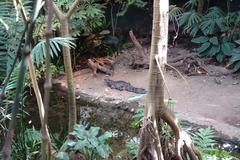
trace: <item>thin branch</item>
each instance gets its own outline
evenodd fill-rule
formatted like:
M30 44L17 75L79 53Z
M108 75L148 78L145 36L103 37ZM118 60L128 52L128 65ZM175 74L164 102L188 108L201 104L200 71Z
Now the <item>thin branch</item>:
M61 19L66 16L63 14L63 13L55 3L56 2L52 2L52 4L54 12L58 19Z
M11 148L15 131L16 127L16 115L17 115L20 104L20 101L22 93L24 83L24 79L26 70L26 62L27 58L30 53L31 43L33 35L34 28L37 17L42 7L42 0L36 0L34 6L34 8L32 16L29 25L29 29L28 27L27 34L24 49L22 53L22 59L20 67L20 71L18 77L16 92L15 98L14 101L12 108L12 116L9 124L8 131L2 151L2 156L1 158L5 160L9 160L11 157L10 158L11 152Z
M81 0L75 0L73 4L71 6L66 14L66 17L67 19L70 18L70 17L72 14L75 8L79 5L80 1Z
M48 130L47 126L48 114L49 105L50 95L50 91L52 87L51 79L50 62L51 64L50 49L50 39L52 35L52 28L53 10L53 4L51 0L46 0L46 6L48 15L46 31L46 46L45 44L46 52L46 61L45 59L46 67L46 79L44 85L44 108L45 114L43 118L42 131L42 137L43 135L41 149L42 160L50 160L51 158L51 141Z
M20 5L20 9L21 7L20 12L21 14L24 22L27 22L29 20L26 14L25 10L22 9L23 7L21 0L16 0L16 3L18 5ZM14 1L15 1L15 0L14 0Z

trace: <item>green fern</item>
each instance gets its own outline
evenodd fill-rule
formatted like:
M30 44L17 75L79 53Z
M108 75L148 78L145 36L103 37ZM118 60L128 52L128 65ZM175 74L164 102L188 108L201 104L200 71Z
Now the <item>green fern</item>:
M21 129L19 133L15 136L13 143L13 149L12 158L15 159L23 158L26 156L31 159L40 159L40 152L39 152L41 144L41 133L33 127L34 128L25 129Z
M6 95L1 105L0 112L0 128L5 131L7 127L5 122L7 121L5 120L9 120L11 111L11 108L13 104L15 96L16 87L18 79L19 71L19 66L17 66L14 70L12 74L8 84L5 90L5 95ZM21 97L23 104L25 101L27 96L27 92L23 92L22 97Z
M215 135L213 134L215 134L213 129L209 127L207 128L202 128L197 131L198 132L192 133L192 135L194 143L200 150L204 152L209 152L212 148L213 150L214 145L216 145L217 144L215 140L214 141Z
M0 38L0 74L1 74L0 78L0 82L2 82L8 73L10 69L12 66L14 58L16 53L15 52L20 40L21 36L22 33L24 29L24 25L21 19L19 19L18 15L15 9L12 1L6 1L4 2L0 2L0 19L1 19L5 22L8 27L9 28L7 28L2 25L0 25L0 31L1 29ZM23 4L27 14L31 12L31 6L30 1L24 1L24 3Z
M24 25L19 15L15 9L12 1L3 1L1 2L0 3L0 19L6 23L6 25L5 26L0 24L0 64L0 83L2 84L9 72L12 67L16 54L16 50L19 44L22 33L24 29ZM17 65L14 70L12 74L9 82L7 85L5 92L5 96L3 101L1 105L0 114L0 124L1 128L5 131L6 127L6 121L9 120L10 116L10 110L12 106L14 100L18 74L19 74L19 66ZM23 5L28 15L31 11L31 5L30 1L24 1ZM22 101L21 100L22 104L26 98L26 96L25 92L24 92L21 97Z

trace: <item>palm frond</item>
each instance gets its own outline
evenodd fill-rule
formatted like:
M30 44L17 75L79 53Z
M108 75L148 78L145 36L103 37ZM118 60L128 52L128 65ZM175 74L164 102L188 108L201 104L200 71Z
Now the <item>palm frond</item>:
M52 59L55 55L57 57L61 51L61 50L60 46L63 46L71 48L75 48L74 38L64 37L57 37L50 39L50 48L51 48L50 52ZM32 56L34 63L38 66L43 63L46 56L46 52L45 45L46 41L45 40L41 40L32 50Z
M15 17L20 15L16 14L17 11L15 9L12 1L7 1L3 2L0 2L0 19L5 23L6 23L4 27L4 25L0 25L0 30L2 31L0 34L0 76L0 82L2 82L8 73L10 69L12 66L15 55L16 55L15 52L17 48L18 47L22 32L23 32L24 28L23 22L17 17ZM24 7L26 3L29 7L28 11L29 9L30 11L30 1L24 1Z
M186 12L181 15L179 19L179 25L183 27L183 32L187 33L194 37L197 33L199 30L199 25L202 21L202 15L195 11L196 10L193 10Z
M213 34L219 32L223 32L227 30L227 25L224 13L220 8L216 7L211 7L207 12L207 13L204 17L202 23L201 22L200 27L204 35L206 35Z
M171 22L176 20L182 15L183 11L184 10L180 7L175 6L177 5L170 5L169 8L169 19Z

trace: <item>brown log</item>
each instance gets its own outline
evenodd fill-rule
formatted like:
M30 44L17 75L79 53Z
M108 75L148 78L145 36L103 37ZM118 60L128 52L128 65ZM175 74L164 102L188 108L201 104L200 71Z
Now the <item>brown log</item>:
M133 54L132 56L133 58L132 62L133 61L130 65L134 67L132 68L148 68L149 66L148 62L147 61L147 56L144 49L136 38L133 33L133 31L129 31L129 35L131 39L131 40L136 48L137 48L137 52L138 50L137 54Z
M105 66L98 63L100 62L93 62L93 60L89 59L88 60L88 64L89 66L93 71L94 76L98 75L97 74L97 70L98 70L105 73L109 75L113 75L113 71L105 67L103 67Z

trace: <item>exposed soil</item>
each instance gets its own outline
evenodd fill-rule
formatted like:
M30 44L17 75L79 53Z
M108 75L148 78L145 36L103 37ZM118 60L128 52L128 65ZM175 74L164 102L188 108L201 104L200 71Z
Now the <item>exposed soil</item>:
M166 92L166 98L172 98L178 101L174 107L177 117L181 120L185 120L199 125L212 126L218 131L224 135L226 135L231 138L236 137L240 138L240 95L240 80L233 75L223 76L225 75L213 76L204 75L198 76L188 76L184 75L186 82L173 70L168 70L166 73L166 85L169 90L169 93ZM136 70L130 69L128 65L131 53L136 52L134 49L130 49L119 56L116 60L115 68L113 76L108 76L102 73L98 73L96 78L90 69L81 70L74 73L75 83L77 90L81 91L96 98L103 97L107 99L116 99L120 101L126 101L131 97L136 96L137 94L125 91L120 91L111 89L104 83L103 79L107 77L113 80L122 80L131 83L133 86L147 89L148 79L148 70L144 69ZM169 54L184 53L189 51L181 49L175 48L170 50ZM60 83L62 87L66 87L65 77L61 77L53 82L55 83ZM224 70L221 66L217 68ZM140 104L144 104L143 100Z

